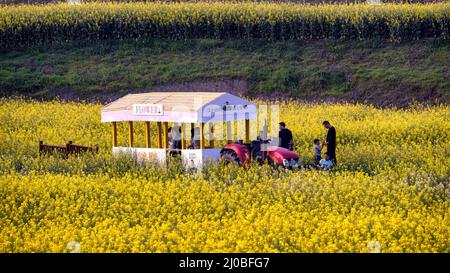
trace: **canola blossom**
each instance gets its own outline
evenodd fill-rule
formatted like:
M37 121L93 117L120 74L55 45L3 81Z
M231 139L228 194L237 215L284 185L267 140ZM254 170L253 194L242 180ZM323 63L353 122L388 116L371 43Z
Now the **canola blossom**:
M88 3L79 5L63 4L4 6L0 6L0 47L10 47L63 42L70 40L90 41L108 39L139 39L164 38L179 39L202 38L233 39L260 38L274 40L339 39L369 39L376 38L394 41L434 38L448 39L450 35L450 2L426 4L394 4L372 5L363 4L335 5L331 4L313 5L288 3L250 2L241 3L225 2L168 3L157 2L155 3Z
M243 168L213 164L198 173L187 172L175 163L161 169L139 164L126 157L111 158L111 125L100 123L100 104L52 101L40 102L15 99L0 99L0 232L0 252L286 252L450 252L450 244L450 110L449 106L414 106L407 109L379 108L357 104L305 104L293 101L279 102L281 118L293 132L296 151L304 163L313 161L312 139L325 137L326 132L321 123L325 117L337 128L337 154L339 165L335 172L304 170L294 172L274 169L268 165ZM38 157L37 146L39 140L54 144L63 144L70 140L83 145L99 145L100 153L88 154L64 160L55 156ZM136 123L136 145L144 146L144 124ZM119 145L126 144L126 127L119 123Z

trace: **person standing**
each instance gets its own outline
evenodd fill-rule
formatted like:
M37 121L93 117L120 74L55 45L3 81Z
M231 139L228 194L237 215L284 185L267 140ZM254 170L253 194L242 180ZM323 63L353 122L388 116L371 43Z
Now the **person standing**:
M322 151L323 145L320 145L320 140L318 139L314 139L314 161L317 166L322 158Z
M284 122L280 122L279 124L280 128L279 135L279 146L290 150L292 151L293 149L293 138L292 133L288 128L287 130L286 125Z
M337 165L336 154L336 132L335 128L331 125L329 121L325 120L322 124L328 130L325 143L323 144L328 147L327 148L327 153L330 159L334 164L335 166Z

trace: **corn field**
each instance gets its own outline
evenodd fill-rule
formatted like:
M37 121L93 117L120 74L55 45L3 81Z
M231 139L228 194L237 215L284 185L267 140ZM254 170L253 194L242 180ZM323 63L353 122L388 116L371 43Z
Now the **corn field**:
M369 39L373 38L388 39L392 41L413 40L425 38L435 38L448 39L450 34L450 3L418 4L394 4L372 5L362 4L340 5L311 5L287 3L227 3L223 2L167 3L89 3L77 5L65 4L0 6L0 47L7 48L37 44L59 43L73 40L92 41L110 39L140 39L159 38L180 39L201 38L236 39L259 38L273 40L340 39Z

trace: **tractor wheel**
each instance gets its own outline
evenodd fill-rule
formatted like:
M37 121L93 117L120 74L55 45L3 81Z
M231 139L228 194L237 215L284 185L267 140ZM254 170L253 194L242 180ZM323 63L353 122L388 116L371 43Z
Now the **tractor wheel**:
M268 165L275 169L276 170L277 170L283 167L284 166L277 163L269 157L267 159Z
M233 151L229 150L226 150L222 152L221 157L226 165L230 164L230 163L234 165L241 165L240 159L239 158L237 154Z
M276 165L274 161L269 157L265 158L267 159L268 165L273 166L271 167L276 167Z

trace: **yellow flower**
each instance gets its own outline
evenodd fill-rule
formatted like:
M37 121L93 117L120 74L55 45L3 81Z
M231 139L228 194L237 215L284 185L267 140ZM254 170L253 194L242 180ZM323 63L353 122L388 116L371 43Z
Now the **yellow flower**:
M99 122L100 104L49 102L27 102L22 100L0 99L0 177L0 252L70 252L78 242L81 252L353 252L372 252L375 246L382 252L450 252L449 160L447 153L450 149L450 107L446 105L398 110L359 105L280 103L281 118L295 134L296 150L303 162L312 161L312 140L326 134L321 125L325 106L328 118L338 129L338 155L340 168L335 174L312 171L278 172L266 165L247 168L225 168L219 164L211 166L196 178L177 169L158 169L137 165L131 159L111 159L110 127ZM101 146L99 154L71 158L64 160L54 157L38 157L36 147L39 140L57 144L72 140L76 143ZM136 136L144 135L144 124L136 124ZM118 126L120 135L126 135L126 127ZM138 138L138 145L144 145L144 138Z

